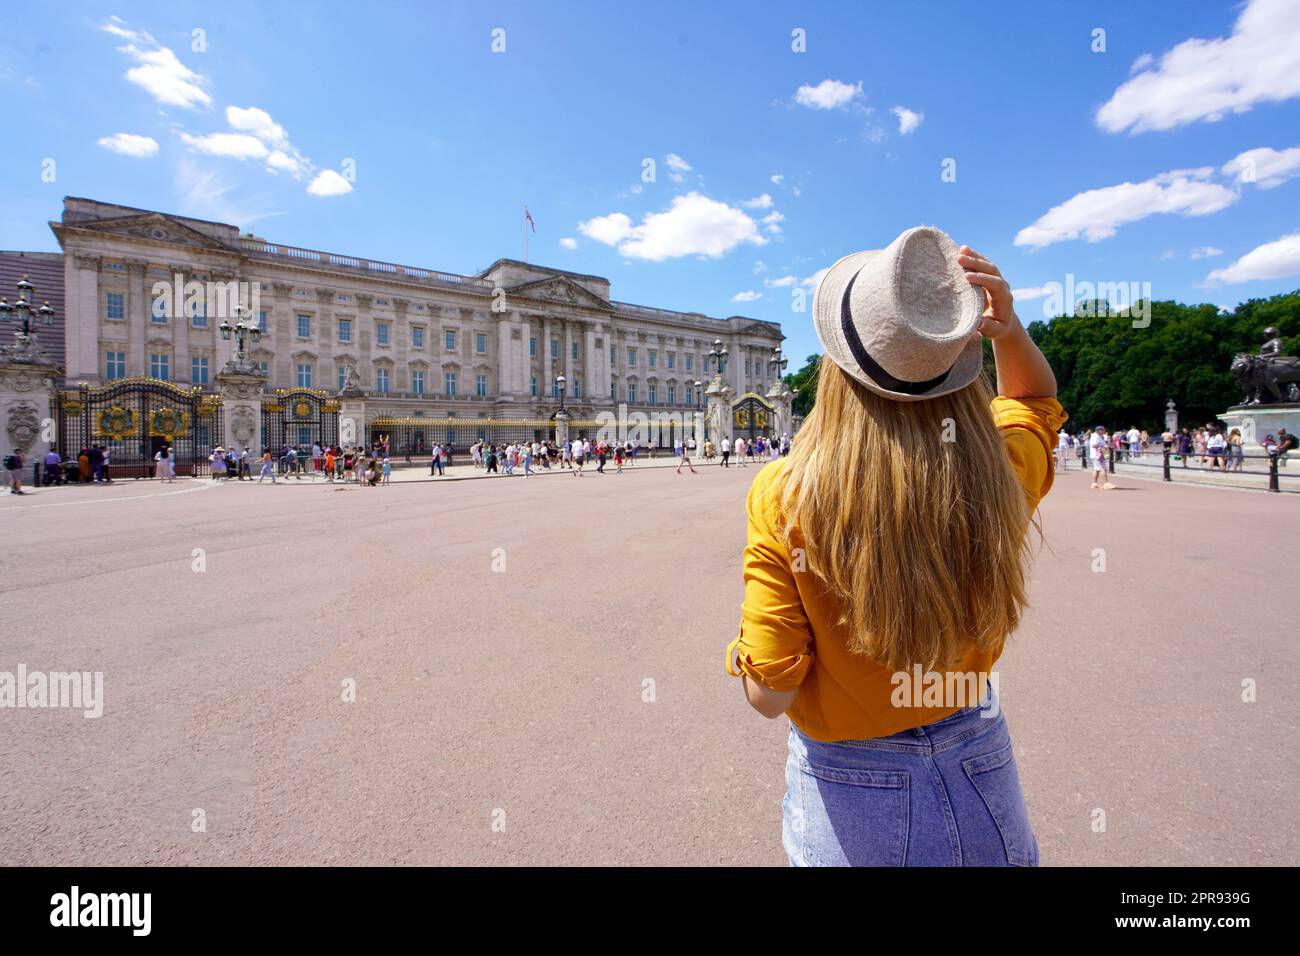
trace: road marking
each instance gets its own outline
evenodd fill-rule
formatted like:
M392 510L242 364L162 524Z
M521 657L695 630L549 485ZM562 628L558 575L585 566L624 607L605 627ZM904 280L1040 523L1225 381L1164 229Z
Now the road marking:
M215 486L215 483L204 483L196 487L167 492L102 499L87 499L78 501L60 502L45 504L21 505L14 505L0 510L28 510L38 508L73 506L80 505L109 503L186 494L202 491Z

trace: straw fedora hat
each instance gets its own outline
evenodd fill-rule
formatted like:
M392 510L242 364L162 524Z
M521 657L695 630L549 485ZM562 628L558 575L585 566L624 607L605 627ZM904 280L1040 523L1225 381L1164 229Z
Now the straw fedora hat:
M957 260L958 247L948 235L934 227L920 226L906 230L884 249L861 251L838 260L820 281L814 299L814 327L827 355L839 368L871 390L890 399L902 401L926 400L960 390L975 380L982 367L981 337L977 329L986 304L984 290L968 282Z

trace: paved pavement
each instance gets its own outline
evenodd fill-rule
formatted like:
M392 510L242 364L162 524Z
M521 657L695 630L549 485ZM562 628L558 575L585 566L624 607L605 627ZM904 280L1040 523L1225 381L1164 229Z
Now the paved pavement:
M24 498L0 496L1 669L103 671L106 706L97 720L73 710L0 709L0 846L7 864L189 863L778 864L785 724L755 715L722 669L723 647L737 630L744 495L758 468L704 469L698 476L639 466L622 475L522 481L398 482L381 490L308 483L272 487L201 480L39 490ZM1300 516L1294 497L1137 481L1112 492L1089 490L1086 474L1069 472L1041 509L1046 542L1031 574L1034 606L999 666L1001 690L1045 864L1298 864L1298 834L1295 544ZM1257 703L1242 703L1242 681L1255 681ZM343 702L345 682L355 680L356 702ZM206 832L194 832L195 810L203 810Z

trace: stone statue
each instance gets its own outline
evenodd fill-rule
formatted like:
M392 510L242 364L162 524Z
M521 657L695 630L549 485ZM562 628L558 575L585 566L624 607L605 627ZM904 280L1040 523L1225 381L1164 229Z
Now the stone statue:
M1300 357L1281 355L1283 347L1280 330L1274 326L1265 330L1266 341L1257 354L1239 353L1234 359L1230 369L1246 393L1246 404L1253 405L1277 403L1300 403Z

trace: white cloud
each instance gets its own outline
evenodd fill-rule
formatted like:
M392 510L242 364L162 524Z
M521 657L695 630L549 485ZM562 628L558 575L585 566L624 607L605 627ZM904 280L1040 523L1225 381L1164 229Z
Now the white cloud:
M686 179L684 173L692 170L692 166L680 156L670 152L666 157L665 161L670 170L669 178L676 182L682 182Z
M743 291L733 296L731 301L737 303L742 303L751 302L762 298L762 294L755 291Z
M1031 287L1013 289L1012 293L1014 301L1032 301L1043 298L1049 295L1053 290L1045 286Z
M1218 256L1223 254L1223 250L1212 246L1205 246L1191 250L1188 257L1192 260Z
M1258 246L1227 267L1211 272L1206 281L1210 283L1238 283L1256 280L1277 279L1300 275L1300 231L1283 237L1276 241Z
M1038 248L1081 237L1091 243L1113 236L1118 227L1157 214L1197 216L1216 212L1232 204L1239 198L1237 193L1219 184L1206 181L1213 170L1209 166L1199 169L1177 170L1161 174L1139 183L1127 183L1085 191L1054 207L1033 223L1017 232L1014 245Z
M200 136L181 131L179 135L183 141L195 151L209 155L242 160L266 158L269 151L265 144L254 136L243 133L214 133Z
M914 111L902 106L894 106L891 111L899 120L899 135L907 135L914 131L921 123L924 117L923 113Z
M147 158L156 155L160 145L151 137L125 133L117 133L111 136L102 137L97 141L97 145L119 154L139 158Z
M596 217L578 225L579 231L587 237L607 245L616 245L628 237L632 230L632 223L630 218L622 213L613 213L606 216Z
M566 250L575 250L578 245L577 240L571 237L564 237L559 240L559 244Z
M208 80L184 65L170 48L162 46L147 32L134 30L128 27L126 22L115 16L101 26L101 30L128 42L117 48L138 64L128 69L126 79L145 90L159 103L189 109L211 106L212 98L203 88Z
M829 266L816 272L812 275L802 280L800 285L804 287L811 288L815 290L819 285L822 279L829 270Z
M311 195L325 197L340 195L351 192L353 187L349 181L335 170L325 168L312 181L307 188L307 192Z
M778 211L774 210L766 216L762 218L761 222L769 234L780 234L782 230L778 223L785 220L785 216Z
M1157 261L1167 261L1176 257L1177 255L1176 251L1172 249L1165 249L1156 258Z
M187 154L182 153L176 165L174 187L177 196L176 207L193 216L238 225L245 229L260 220L282 215L283 211L270 208L271 199L267 193L249 195L248 191L221 179L217 172L204 168Z
M1130 76L1144 69L1154 62L1154 56L1149 53L1144 53L1138 57L1130 67Z
M756 260L753 270L753 274L757 275L767 270L766 264L761 260Z
M627 258L657 262L689 255L718 258L742 243L764 245L769 241L762 236L755 221L741 210L693 191L674 198L668 211L648 214L638 226L632 226L630 218L622 213L614 213L579 224L579 230L589 237L610 245L617 245L618 251Z
M1300 176L1300 146L1279 151L1266 147L1244 151L1223 165L1222 173L1233 177L1236 184L1253 183L1262 189L1271 189L1296 176Z
M764 286L771 288L782 288L794 286L799 280L793 275L787 275L774 279L764 280Z
M1234 25L1231 36L1210 39L1190 38L1156 59L1140 59L1133 64L1137 74L1120 86L1096 114L1097 125L1106 132L1168 130L1199 121L1216 122L1228 114L1248 111L1256 104L1285 101L1300 95L1300 5L1294 0L1249 0Z
M800 105L814 109L825 110L845 107L863 95L862 82L854 85L831 79L827 79L814 86L804 84L797 89L794 101Z
M773 203L773 199L770 194L765 193L752 199L740 202L741 207L756 209L767 209L772 207Z
M225 111L228 124L235 130L253 135L274 148L284 150L289 147L289 140L284 128L273 120L269 113L257 107L241 108L229 105Z
M773 174L770 178L771 182L776 185L781 185L784 179L784 174Z

